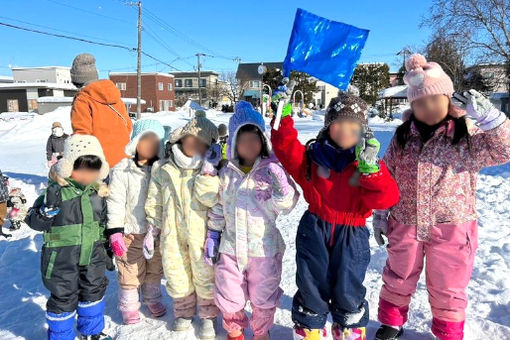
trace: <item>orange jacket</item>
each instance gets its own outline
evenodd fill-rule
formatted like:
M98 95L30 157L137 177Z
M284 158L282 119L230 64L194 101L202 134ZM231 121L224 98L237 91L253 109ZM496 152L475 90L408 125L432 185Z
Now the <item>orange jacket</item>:
M75 95L71 112L71 121L74 134L79 134L92 135L98 138L110 167L114 166L126 156L124 149L129 142L132 129L132 123L125 106L121 99L120 92L111 80L99 80L91 83L84 87Z

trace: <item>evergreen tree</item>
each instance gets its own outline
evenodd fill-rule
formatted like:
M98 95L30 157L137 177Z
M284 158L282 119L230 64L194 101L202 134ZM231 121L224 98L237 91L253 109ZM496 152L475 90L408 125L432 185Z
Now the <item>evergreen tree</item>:
M389 66L386 64L379 63L375 64L359 64L356 68L351 83L356 86L359 90L361 98L371 105L375 105L380 91L390 86L389 75Z

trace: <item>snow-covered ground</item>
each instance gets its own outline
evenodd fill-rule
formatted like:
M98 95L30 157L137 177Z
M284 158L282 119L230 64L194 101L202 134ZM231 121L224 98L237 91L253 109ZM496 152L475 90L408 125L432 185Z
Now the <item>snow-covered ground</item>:
M510 339L510 165L484 170L480 178L478 197L478 208L480 215L479 246L473 278L469 287L470 304L467 312L466 339ZM45 304L48 294L41 282L39 270L39 253L42 243L42 235L25 227L15 232L10 240L0 239L0 333L0 339L45 339ZM46 184L45 145L53 121L57 120L62 122L66 131L70 131L69 108L60 108L43 116L23 116L23 120L13 119L0 122L0 168L11 177L11 185L21 187L30 205ZM106 332L118 339L195 339L195 331L179 335L170 331L173 318L171 313L158 320L146 317L137 325L124 326L117 307L117 293L116 274L108 272L110 283L106 296ZM291 302L295 289L295 247L294 240L298 222L307 205L302 199L291 215L280 219L279 224L287 244L287 251L285 255L282 284L285 294L276 315L275 325L272 331L272 339L292 339ZM429 331L431 315L423 278L411 305L410 319L403 339L411 340L434 339ZM372 239L372 258L365 282L371 315L368 330L370 340L378 326L376 318L378 296L381 283L381 274L386 258L385 249L378 247ZM295 118L302 143L314 137L323 124L320 118ZM372 118L371 125L384 150L390 141L396 125ZM155 113L152 117L173 128L183 125L189 119L186 112L176 113ZM208 117L216 123L227 122L230 115L215 111L208 111ZM171 311L171 300L165 292L164 301ZM220 329L218 339L225 339L225 332ZM142 313L147 317L148 311L142 306Z

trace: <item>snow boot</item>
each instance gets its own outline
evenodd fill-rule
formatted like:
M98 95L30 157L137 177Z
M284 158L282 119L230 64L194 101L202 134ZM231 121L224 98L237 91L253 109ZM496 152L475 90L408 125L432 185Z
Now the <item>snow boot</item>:
M140 305L139 300L139 294L137 289L119 289L119 309L122 313L123 320L125 324L133 324L137 323L141 321L139 313L139 309Z
M121 311L124 324L128 325L131 324L135 324L141 321L140 314L138 310L135 310L131 311Z
M242 332L240 335L236 336L231 336L229 333L227 336L227 340L244 340L245 338L244 339L244 335Z
M332 327L332 331L333 339L336 340L366 340L366 331L365 327L355 328L343 328L339 325L335 323Z
M295 326L293 330L293 336L294 340L319 340L323 339L327 337L327 332L325 328L323 329L307 329L302 327L296 326Z
M160 283L145 283L141 288L144 302L147 306L153 317L160 317L166 314L166 308L161 302L162 297L161 292L161 287Z
M254 335L253 340L270 340L270 336L269 333L264 333L266 334L258 335Z
M215 339L216 335L216 318L208 319L202 318L204 319L200 319L199 334L199 338L202 340L206 340Z
M76 312L66 312L58 314L50 312L46 312L46 316L48 327L48 340L71 339L75 339L75 328Z
M174 321L173 327L173 331L179 332L182 331L186 331L190 329L192 325L192 319L190 318L184 318L180 317L182 318L176 318Z
M398 339L403 335L404 331L402 327L398 328L393 327L386 325L382 324L376 333L375 338L375 340L396 340Z
M112 340L112 337L102 332L100 333L95 335L91 335L85 336L87 335L82 335L80 338L80 340Z

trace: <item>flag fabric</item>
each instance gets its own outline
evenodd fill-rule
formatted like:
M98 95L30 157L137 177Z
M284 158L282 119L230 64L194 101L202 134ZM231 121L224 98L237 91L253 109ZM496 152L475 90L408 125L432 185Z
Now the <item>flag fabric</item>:
M346 91L368 36L369 30L359 28L344 23L332 21L298 8L296 15L286 56L283 65L283 75L288 77L291 71L300 71L306 73L341 89Z

